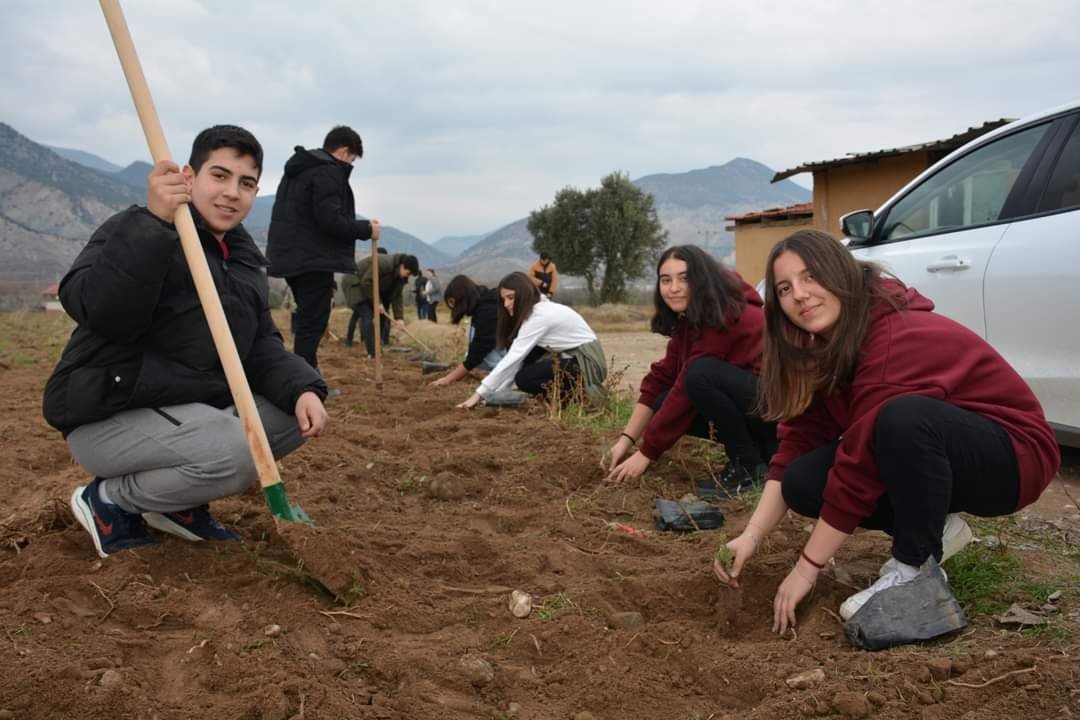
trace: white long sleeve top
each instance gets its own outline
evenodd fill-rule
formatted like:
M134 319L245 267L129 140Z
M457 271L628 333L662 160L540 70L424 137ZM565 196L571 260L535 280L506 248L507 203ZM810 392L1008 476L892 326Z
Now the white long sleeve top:
M511 385L526 356L537 346L545 347L556 351L570 350L597 339L596 335L581 316L568 306L551 301L542 295L540 301L533 307L531 315L523 322L507 353L481 383L476 392L483 398L487 398L490 393L506 389Z

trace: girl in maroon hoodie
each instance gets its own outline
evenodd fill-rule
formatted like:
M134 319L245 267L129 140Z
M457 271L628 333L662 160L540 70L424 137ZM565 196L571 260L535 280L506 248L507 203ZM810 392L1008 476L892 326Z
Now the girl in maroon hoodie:
M720 480L724 488L731 491L763 480L767 461L776 444L775 424L765 422L753 414L762 347L763 320L761 299L754 289L698 247L689 245L667 248L658 261L652 330L670 338L664 358L654 363L641 384L640 396L627 424L602 464L612 481L637 477L685 433L722 442L731 461Z
M764 493L744 532L728 544L735 558L729 573L717 562L713 569L722 581L735 584L743 565L788 510L819 519L795 566L778 588L774 601L774 632L795 625L795 608L811 589L821 569L856 527L884 530L893 536L892 557L883 565L877 582L845 601L840 614L847 620L876 592L912 580L930 555L941 561L970 539L970 531L955 512L992 516L1007 515L1033 502L1056 474L1060 461L1059 449L1036 398L1021 377L976 333L933 311L933 302L897 281L882 278L879 266L857 260L829 235L808 229L794 234L773 248L766 265L766 345L762 376L764 417L780 420L780 448L771 461Z

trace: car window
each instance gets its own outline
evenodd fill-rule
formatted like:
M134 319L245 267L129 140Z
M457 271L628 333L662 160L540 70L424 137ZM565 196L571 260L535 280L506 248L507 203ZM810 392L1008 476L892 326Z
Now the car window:
M900 200L888 211L880 238L884 241L957 229L996 221L1017 177L1048 127L1047 123L1008 136L980 148L957 160L925 181Z
M1060 155L1046 190L1037 208L1038 212L1047 212L1080 206L1080 124L1078 122Z

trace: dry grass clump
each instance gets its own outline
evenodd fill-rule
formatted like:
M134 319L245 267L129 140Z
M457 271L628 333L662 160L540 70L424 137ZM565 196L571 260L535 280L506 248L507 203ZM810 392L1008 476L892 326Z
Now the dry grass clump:
M648 331L653 309L651 305L605 304L594 307L584 306L575 306L575 310L579 312L593 330L599 332Z

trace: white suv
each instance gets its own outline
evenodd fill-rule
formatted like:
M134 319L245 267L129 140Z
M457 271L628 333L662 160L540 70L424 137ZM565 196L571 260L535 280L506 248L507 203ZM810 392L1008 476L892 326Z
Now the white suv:
M1080 447L1080 326L1074 316L1080 295L1080 101L1006 125L963 146L924 171L875 211L862 210L843 216L842 226L855 256L874 261L934 301L938 311L957 320L987 339L1031 385L1061 443Z

